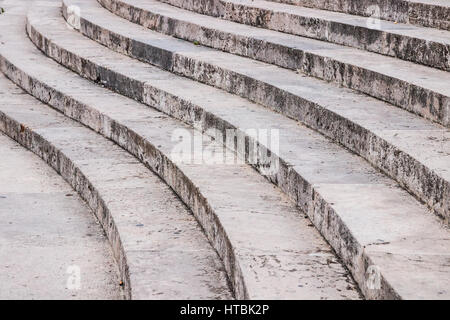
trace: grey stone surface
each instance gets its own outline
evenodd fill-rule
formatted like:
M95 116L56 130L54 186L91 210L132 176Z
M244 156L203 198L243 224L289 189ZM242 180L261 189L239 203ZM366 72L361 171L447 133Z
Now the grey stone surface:
M305 211L348 266L367 298L399 298L430 297L439 298L446 297L449 278L443 268L448 257L448 230L418 202L389 179L378 173L356 156L333 144L319 134L291 121L282 140L283 152L292 163L282 161L280 170L272 179ZM300 256L292 259L290 246L300 244L288 230L293 227L298 238L299 228L294 222L282 223L284 217L291 219L291 209L278 210L285 201L275 188L265 189L268 184L258 183L253 171L239 171L248 166L236 166L174 165L167 156L172 149L169 141L170 119L165 119L158 128L148 127L135 119L127 120L132 115L139 115L148 120L154 118L144 113L144 106L113 94L99 87L89 86L90 92L67 72L58 77L55 64L44 72L44 60L30 65L37 57L23 54L24 43L16 37L8 42L22 48L22 59L12 53L2 60L2 70L28 91L120 144L158 173L193 210L219 253L224 252L223 258L238 297L265 297L270 294L286 298L290 289L284 285L283 293L261 285L248 269L248 259L255 255L255 245L268 247L276 253L273 265L267 254L259 256L251 263L254 272L261 267L270 268L288 284L293 282L282 275L293 261L303 261ZM153 95L152 79L166 85L177 78L111 52L99 51L101 47L66 28L61 29L55 24L41 25L40 20L50 22L53 14L58 15L58 8L34 8L35 16L29 16L28 31L34 42L57 61L86 77L157 108L167 108L188 122L196 118L208 120L208 115L191 106L190 113L186 113L178 99L162 92ZM248 120L247 127L253 127L265 110L250 117L245 112L248 107L241 106L241 112L234 117ZM240 254L229 256L227 241L223 242L223 232L227 232L229 241L243 246L243 250L233 249ZM371 286L374 269L379 271L381 287ZM213 210L223 225L216 226L217 220L208 219L204 214ZM278 126L284 118L268 111L267 115ZM212 96L196 91L197 95L220 102L223 96ZM87 118L71 110L89 110ZM241 262L239 270L232 263L235 256ZM225 125L216 118L209 125ZM323 253L315 251L310 257L323 257ZM224 114L238 109L221 108ZM196 189L205 198L190 194ZM179 91L191 89L178 83ZM67 84L51 79L67 79ZM261 198L274 204L261 204ZM313 297L313 293L301 290L309 297ZM262 257L261 266L253 265ZM105 100L110 95L118 101ZM202 209L206 198L209 204ZM94 92L101 92L96 100ZM3 58L8 51L2 50ZM45 73L50 78L43 80ZM242 233L246 236L239 240Z
M249 26L194 13L152 0L143 1L129 0L100 0L103 5L122 17L156 31L214 48L300 72L305 74L336 83L372 96L450 127L450 88L447 84L450 80L450 73L390 57L340 45ZM177 50L177 59L173 59L174 69L183 62L182 68L202 64L211 71L219 65L224 73L234 73L230 82L236 86L235 82L244 76L261 80L262 76L257 74L263 72L266 78L275 71L266 69L261 65L254 64L251 70L237 67L244 62L237 57L231 58L224 53L220 56L200 49L195 50L193 44L185 45L180 44L167 51ZM280 77L285 77L290 71L282 70L275 72ZM94 1L79 1L79 4L95 6ZM268 79L264 79L267 85L274 86ZM70 4L78 3L74 0Z
M425 120L387 104L312 78L306 78L282 69L265 65L205 48L198 47L145 29L113 16L102 9L93 1L82 7L81 32L114 50L153 64L160 67L250 98L252 100L300 121L315 129L362 156L375 166L399 182L444 218L448 220L450 204L450 174L448 166L450 159L450 142L448 129ZM178 97L183 97L186 105L193 103L200 108L209 110L217 102L207 98L224 94L217 90L192 83L188 91L180 91L180 87L184 87L186 82L172 76L170 83L164 84L157 80L151 81L128 72L131 76L130 81L141 81L158 89L153 95L162 90ZM127 63L135 69L150 68L129 59ZM96 55L106 57L111 52L97 45L98 50ZM234 97L232 101L237 105L253 105L247 101ZM200 55L207 58L207 62L189 63ZM134 92L121 90L123 94L135 99ZM152 72L163 77L168 74L154 68ZM226 107L230 108L230 95L225 95ZM197 92L205 92L206 99L199 96ZM117 55L111 55L109 60L114 61ZM54 24L60 24L58 15ZM270 119L265 126L272 124ZM249 114L248 119L254 118ZM69 43L71 38L64 42ZM188 58L182 58L187 54Z
M85 203L61 177L38 157L0 133L0 281L1 285L0 299L121 299L118 271L109 244L102 229ZM0 104L4 103L4 93L1 89Z
M449 71L450 67L450 32L431 28L419 27L391 22L371 19L340 13L282 4L261 0L196 0L192 1L180 0L159 0L162 2L199 13L209 15L236 22L277 31L298 35L353 47L402 59Z
M97 131L120 145L157 173L179 196L194 213L208 238L224 262L235 296L240 298L355 299L360 297L351 276L336 257L331 248L314 228L310 222L283 193L268 182L248 165L241 164L231 165L175 164L169 157L177 141L172 141L172 133L178 129L190 130L185 125L139 103L109 91L84 80L44 57L27 39L23 29L23 15L9 15L2 26L7 33L2 35L0 49L2 57L0 66L7 75L26 90L70 117ZM55 111L43 106L33 112L41 112L41 118L27 111L18 113L6 108L2 108L1 129L29 147L46 151L39 143L38 135L48 139L55 134L65 136L54 141L57 148L72 143L65 151L73 159L79 157L71 150L85 149L83 135L40 127L69 120ZM140 201L150 200L137 193L134 197L116 186L123 178L116 172L121 168L116 164L103 162L103 158L115 160L116 156L101 157L102 161L88 160L98 158L96 148L88 148L87 153L80 158L82 169L95 180L103 181L117 192L111 197L137 202L136 211L145 211L150 206ZM191 292L195 295L197 286L204 285L204 281L199 281L199 276L212 277L213 273L207 269L195 278L178 268L188 268L180 263L173 263L170 281L193 281ZM161 286L167 282L161 280L169 271L153 272L151 267L140 264L142 255L149 252L137 251L132 257L137 256L136 274ZM132 222L126 229L116 226L124 248L138 246L133 235L140 230L135 223L141 219ZM126 185L134 191L141 184L131 179ZM136 179L144 175L132 167L130 171ZM205 137L204 144L217 148L210 138ZM20 133L19 123L26 123L24 134ZM191 241L182 240L180 235L180 245L187 246ZM103 144L95 141L89 141L91 147ZM157 220L153 228L160 228L161 223ZM110 171L115 178L104 177ZM116 225L122 214L114 218ZM151 221L142 224L151 227ZM169 267L164 264L153 268ZM108 150L119 149L111 145ZM128 265L132 258L127 254ZM183 254L179 258L186 259ZM38 120L41 125L35 125Z
M373 6L379 6L379 16L383 19L405 23L407 23L448 30L450 30L450 6L448 0L360 0L356 1L352 0L268 0L275 2L293 4L297 5L347 13L365 16L369 16L373 14Z
M95 213L106 233L113 248L114 255L119 262L120 276L124 283L125 297L136 299L227 299L231 297L221 261L208 242L194 218L172 191L161 180L125 151L106 139L60 114L27 95L1 75L0 80L0 129L45 160L73 186ZM48 179L39 186L49 191L48 197L41 196L39 208L34 207L45 217L59 209L67 211L59 217L60 221L54 218L48 226L45 220L36 217L25 231L36 228L39 232L33 240L17 235L15 242L18 247L27 245L28 241L34 243L30 256L42 259L45 253L55 258L73 255L72 264L80 263L81 270L94 267L79 259L89 257L91 265L96 262L97 274L108 271L112 267L99 265L95 252L104 249L105 245L99 242L102 238L97 235L99 228L89 231L82 223L81 218L72 217L69 222L80 224L66 228L78 229L83 237L65 240L66 247L57 248L58 234L63 233L68 217L74 215L75 204L58 205L58 197L63 199L67 191L49 193L58 186L59 177L54 172L54 182ZM46 276L48 280L60 280L58 265L51 267L45 262L35 261L36 268L48 268L52 273ZM15 265L27 274L38 274L26 261L15 261ZM100 286L93 273L88 289L102 291L106 285ZM51 247L39 251L39 245L52 235L56 236ZM1 254L9 254L18 259L23 257L12 247L8 249L2 247ZM9 206L2 207L1 214L6 214L13 205L18 205L11 202ZM50 292L40 292L34 298L43 299ZM13 273L12 285L22 285ZM14 292L4 292L4 297L14 297ZM57 287L43 287L58 294ZM10 227L3 240L8 240L7 235L13 233ZM97 239L97 243L88 245L90 239ZM34 195L35 206L39 195ZM113 283L119 288L119 279ZM15 221L10 217L2 221ZM91 232L96 238L88 237ZM34 202L30 195L29 203ZM93 298L87 295L82 298ZM25 217L15 216L20 219Z

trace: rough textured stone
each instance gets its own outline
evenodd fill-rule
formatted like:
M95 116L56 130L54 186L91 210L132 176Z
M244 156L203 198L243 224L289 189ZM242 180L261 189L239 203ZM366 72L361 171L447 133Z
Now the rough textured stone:
M136 299L230 299L230 295L221 261L209 244L192 215L166 185L133 157L116 145L81 125L65 117L29 96L1 76L0 81L0 129L15 140L41 157L60 174L80 195L94 212L107 235L118 263L126 297ZM48 206L55 210L59 208L48 203L40 206L40 210ZM98 283L92 282L98 291L103 289ZM89 251L79 248L85 256ZM63 228L56 223L53 228ZM74 112L89 114L80 110ZM95 263L95 254L91 258ZM51 98L56 100L62 96ZM36 297L42 299L45 295ZM115 284L119 286L119 280Z
M443 297L447 295L448 277L442 275L442 265L448 258L447 231L443 225L411 196L356 156L333 144L319 134L292 121L283 140L287 162L281 161L279 172L271 178L308 213L314 223L348 266L367 298L386 298ZM111 130L97 129L138 157L161 176L190 207L202 204L205 200L195 202L186 192L195 188L183 188L182 182L188 179L211 204L224 227L214 230L227 231L232 243L235 233L232 222L240 226L255 225L256 231L245 230L245 242L277 246L276 252L285 241L272 241L273 233L287 237L290 223L284 224L274 216L284 217L291 209L281 210L279 215L271 216L284 197L274 195L276 188L262 192L264 184L255 186L256 178L251 172L228 171L226 166L218 168L204 166L184 165L172 166L166 155L171 151L167 130L171 130L168 118L157 129L121 119L114 110L122 109L126 115L141 114L141 109L130 109L130 103L117 103L117 109L109 100L103 108L94 101L86 104L86 92L64 94L78 110L91 105L90 110L101 109L102 124L108 119L115 119L114 128L124 133L119 135L108 135ZM113 53L66 28L62 29L51 23L53 15L59 15L58 8L35 8L29 18L28 32L35 43L55 60L86 77L154 107L169 107L183 115L182 109L178 110L177 98L162 94L152 95L154 81L168 85L178 78L117 54ZM48 100L48 94L39 94L39 89L44 87L37 79L29 85L20 78L31 79L13 64L3 62L6 66L1 68L26 89L43 100L63 109L57 101ZM266 201L275 200L261 220L246 220L258 201L253 196L254 191ZM233 284L239 283L239 275L244 280L253 272L246 273L245 263L241 263L240 273L228 271ZM380 271L380 289L372 289L370 279L374 268ZM283 271L286 256L277 254L276 263L283 263L271 270ZM252 248L237 256L239 261L245 261L256 249ZM241 107L241 119L247 119L252 127L257 117L245 117L246 108ZM158 151L148 142L155 139L165 139ZM200 213L198 220L205 226L214 225ZM37 75L47 74L37 69L44 66L40 63L32 68ZM272 120L284 118L273 114L261 108ZM240 215L231 217L232 208L239 208ZM238 297L245 296L245 292L234 287ZM208 238L217 234L205 228ZM179 91L191 89L179 83ZM7 60L19 60L12 53ZM207 115L191 112L190 117ZM246 287L257 285L250 279ZM297 143L294 149L286 149L293 143ZM75 79L68 81L73 89ZM267 259L263 259L262 264L267 266ZM63 85L58 81L52 87ZM217 180L226 186L217 186ZM215 194L216 188L225 188ZM200 168L208 173L199 174ZM218 244L220 237L211 243ZM47 84L47 91L54 92ZM62 78L49 75L51 79ZM205 92L196 92L200 97ZM255 233L256 238L248 238ZM39 23L45 20L45 26ZM59 87L61 91L68 87ZM245 200L239 200L244 194ZM225 114L229 109L223 108Z
M399 182L444 218L448 220L450 204L450 173L447 168L450 157L450 134L447 129L387 104L315 79L301 77L291 72L209 49L200 47L152 32L113 16L102 9L94 2L88 0L82 8L80 32L114 50L174 72L249 98L254 101L308 125L362 156L375 166ZM201 86L193 86L190 93L181 93L177 84L172 81L171 93L178 97L186 97L184 103L188 105L199 100L194 93L204 91ZM168 86L152 81L152 85L161 90L169 90ZM218 96L218 90L211 89L207 96ZM200 108L207 108L204 101L195 104ZM235 103L248 105L248 101L240 100ZM141 69L145 66L137 63L134 68ZM101 54L107 56L109 51L103 50ZM129 89L128 96L135 97ZM131 58L127 64L133 65ZM206 103L211 105L214 101Z
M179 9L153 0L142 1L130 0L100 0L105 7L122 17L156 31L231 53L294 70L356 90L390 103L450 127L450 88L447 84L450 80L450 73L390 57L335 44L244 25ZM184 48L185 52L178 52L177 59L186 59L184 67L198 63L211 64L212 57L197 52L193 55L194 49ZM244 71L229 69L233 66L228 66L228 72L235 71L231 79L238 79ZM72 4L95 5L95 1L69 1ZM215 64L224 65L223 61L215 61ZM284 74L280 69L276 75ZM229 60L222 54L221 59Z
M11 37L2 35L1 68L10 78L39 99L117 143L155 172L172 188L193 212L208 238L223 260L233 290L237 298L358 299L359 295L349 273L342 265L330 247L311 224L287 197L249 166L244 164L229 165L177 164L170 159L171 152L178 141L172 141L172 133L179 129L191 130L187 126L137 102L114 93L79 77L46 58L26 39L20 16L16 22L11 16L3 27ZM45 106L41 117L23 116L3 108L0 128L24 144L29 141L32 148L41 130L27 122L52 117L66 118ZM197 286L206 284L197 277L208 277L215 273L207 269L195 278L177 269L187 267L181 263L177 263L172 267L171 281L194 281L190 293L197 294ZM153 273L150 267L138 264L135 273L148 281L148 276L152 276L156 285L163 286L167 282L160 279L167 273ZM151 206L141 202L149 198L140 194L135 195L140 201L118 190L116 197L123 201L129 198L138 203L136 211L146 211ZM106 179L112 187L120 177L115 173L113 164L102 169L102 163L96 162L98 174L110 171L117 179ZM202 143L209 147L222 148L206 136ZM84 146L78 135L73 134L72 144ZM131 172L147 181L147 177L134 168ZM20 134L19 123L26 123L25 134ZM64 58L79 66L78 61L66 54ZM136 230L137 225L132 224L127 230ZM119 235L130 234L118 228ZM180 243L186 246L188 242L180 237ZM161 224L157 219L154 228L159 228ZM129 188L137 183L130 181ZM144 222L142 228L152 222ZM59 7L50 8L59 12ZM128 208L122 203L121 209ZM90 146L98 146L95 141ZM122 239L125 249L127 243ZM131 242L130 246L139 245ZM152 236L157 237L156 231Z
M321 40L353 47L410 61L445 70L450 71L450 33L445 31L422 27L418 27L379 20L373 21L366 18L339 13L308 8L274 3L262 0L196 0L192 1L178 0L160 0L164 2L185 9L244 24Z

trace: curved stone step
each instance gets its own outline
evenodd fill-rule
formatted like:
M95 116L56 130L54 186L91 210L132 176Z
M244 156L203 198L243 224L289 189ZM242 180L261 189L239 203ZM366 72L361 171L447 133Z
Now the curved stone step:
M389 0L385 1L373 0L341 0L337 1L323 0L268 0L274 2L291 4L321 9L342 12L369 17L375 16L385 20L424 26L443 29L450 30L450 8L448 0Z
M2 97L0 104L0 130L45 160L72 185L95 213L106 233L113 248L113 252L118 263L127 298L141 299L227 299L231 297L220 260L208 242L194 218L172 191L155 175L133 157L118 146L79 124L69 119L39 102L11 84L1 74L0 81Z
M375 166L396 180L447 220L450 214L450 173L448 164L450 160L450 133L447 128L429 122L421 118L387 104L315 79L302 77L291 72L227 54L200 47L150 31L108 13L93 1L86 1L86 6L82 6L80 26L82 33L114 50L121 52L179 74L244 95L287 116L301 121L362 156ZM159 91L169 92L175 96L184 98L182 102L188 105L194 102L197 108L210 110L216 102L199 97L198 92L205 92L205 96L225 95L228 107L230 99L237 105L254 106L247 101L226 95L218 90L190 83L190 91L180 91L183 81L178 78L167 84L162 84L157 80L147 81L128 73L132 81L143 81ZM145 66L128 59L127 65L135 65L136 70ZM210 57L205 64L196 60L198 56ZM165 77L167 74L153 67L152 71ZM107 56L111 53L104 49L101 54ZM53 23L60 24L59 15ZM114 60L115 55L111 55L110 60ZM273 123L269 121L266 127Z
M4 135L0 133L0 278L1 285L0 300L18 299L121 299L121 293L117 268L111 253L111 249L102 229L96 221L88 207L66 182L40 159ZM5 97L4 88L0 87L0 97ZM1 104L6 102L2 99Z
M357 48L449 71L450 67L450 32L446 31L408 25L333 12L275 3L264 0L219 0L211 2L211 0L197 0L193 1L179 0L158 0L165 3L202 14L218 17L239 23L330 42Z
M442 124L450 127L450 86L450 73L399 59L331 43L249 26L195 13L152 0L99 0L105 7L121 17L162 33L203 45L293 70L350 88L377 98ZM292 72L255 64L251 70L241 67L249 64L238 57L228 57L225 53L213 55L200 49L189 49L194 45L180 44L174 46L167 44L165 50L176 51L180 59L187 60L184 67L196 64L209 64L218 65L228 73L237 73L264 82L268 87L279 85L271 76L274 71L282 79L292 79ZM90 13L104 17L94 0L65 0L66 5L83 6L82 15ZM160 46L166 44L161 41Z
M196 216L208 238L223 260L236 298L286 299L359 299L359 294L349 273L336 257L331 248L309 221L281 191L269 183L248 165L238 162L234 164L185 162L175 162L171 160L172 154L179 144L178 136L193 133L190 128L146 106L96 85L69 71L42 55L26 37L21 23L8 18L1 27L9 32L2 34L0 50L2 70L18 84L41 100L119 144L153 170L173 189ZM219 150L221 145L213 142L208 137L200 137L200 145L206 148ZM184 275L182 279L199 282L198 285L209 285L190 275ZM198 274L205 277L214 273L206 268ZM145 212L150 205L142 204L140 200L139 209ZM156 222L154 236L158 237L160 224ZM176 268L186 268L182 262L174 264ZM183 230L173 230L174 235ZM40 13L34 7L31 12ZM59 12L59 7L50 8ZM187 242L179 238L181 244ZM160 278L162 274L154 274Z
M257 106L252 107L235 105L223 95L210 95L206 85L203 91L192 90L192 81L185 79L181 82L174 76L115 53L66 28L59 28L60 23L52 24L53 18L59 14L58 8L40 7L30 12L27 28L35 41L41 44L45 52L61 63L86 77L136 99L180 117L187 122L199 120L208 128L234 128L231 124L199 109L194 105L187 106L181 103L179 98L152 87L154 80L167 86L176 82L179 92L190 91L216 102L219 110L231 121L248 119L247 127L238 128L241 132L248 128L280 128L280 152L282 159L272 158L275 164L279 159L279 169L269 177L303 208L350 269L367 298L406 298L443 297L449 294L447 287L450 280L446 270L442 268L442 262L449 258L448 231L435 216L428 214L424 207L390 180L375 171L364 161L330 142L319 134L293 122L287 123L288 119ZM256 189L253 183L238 182L231 184L236 193L232 196L229 189L220 196L221 201L225 197L227 203L213 208L228 208L227 217L231 208L238 208L249 201ZM34 80L28 85L30 77L8 61L5 70L41 99L48 101L48 92L40 93L41 87L51 91L51 96L61 96L62 92ZM285 239L290 233L278 228L280 222L271 220L268 227L258 223L257 230L264 233L258 241L264 243L269 242L279 247L284 241L270 241L273 230ZM115 123L116 127L123 124L123 131L128 130L133 138L150 137L143 128L118 119ZM84 93L67 92L66 98L79 109L89 104ZM230 174L217 176L218 171L212 169L207 178L201 180L197 187L202 189L212 175L217 177L209 188L217 187L217 182L236 175ZM109 100L106 107L96 104L95 109L101 109L102 117L116 118L113 104ZM133 152L140 149L131 142L112 135L114 139ZM169 125L166 119L166 125L159 128L159 136L169 136L166 130ZM249 153L254 140L250 138L242 152ZM127 114L141 114L142 110L130 111L128 103L121 103L127 107ZM184 171L196 167L178 164ZM30 79L42 79L45 71ZM191 180L199 181L198 175L189 175ZM264 195L265 200L275 198L273 194ZM13 52L7 60L18 60ZM264 154L266 150L263 144L258 153ZM52 81L52 87L60 86L59 82ZM132 82L130 73L137 77ZM273 212L277 206L266 209ZM51 79L64 77L52 75ZM246 239L253 233L247 231ZM240 212L252 212L250 208ZM64 105L54 102L62 109ZM278 194L277 201L284 198ZM263 171L259 165L255 164L256 168ZM239 225L247 225L240 220Z

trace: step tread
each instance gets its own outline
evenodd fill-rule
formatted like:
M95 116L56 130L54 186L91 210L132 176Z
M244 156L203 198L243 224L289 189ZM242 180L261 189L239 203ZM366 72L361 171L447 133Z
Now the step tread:
M91 211L83 201L65 181L40 159L0 132L0 221L0 231L2 242L0 253L0 280L2 284L0 299L121 299L118 275L111 249L102 229L92 215ZM72 287L66 286L73 275ZM7 88L16 94L22 94L17 90ZM0 95L4 96L4 88L1 86ZM3 81L3 76L0 76L0 87ZM78 284L76 276L80 276Z
M149 30L114 16L93 2L86 2L87 6L82 6L81 16L98 26L105 36L108 29L132 44L127 51L139 55L143 51L152 52L151 48L161 48L177 55L187 55L196 59L203 54L208 54L207 60L216 65L245 74L312 102L348 120L381 138L390 145L407 154L433 172L432 177L416 182L420 178L402 177L400 171L409 172L411 165L406 162L386 165L396 174L393 178L399 179L410 188L428 189L430 183L435 184L435 179L442 179L447 186L450 180L450 171L448 165L450 157L450 133L448 129L381 101L329 83L309 77L303 77L275 66L268 65L252 60L235 56L204 47L199 47ZM132 77L182 97L205 109L221 116L243 128L249 127L248 121L259 121L259 127L291 127L297 125L292 121L286 120L247 101L207 86L174 76L161 70L130 59L124 59L122 55L112 52L101 46L82 45L87 41L79 36L83 50L93 50L89 55L96 56L97 62L113 69L111 61L116 65L115 69L130 74L123 70L133 65L133 70L138 70ZM447 216L445 200L434 203L435 193L420 198L432 206L436 206L443 216ZM302 112L285 107L281 112L293 117ZM116 37L108 36L105 44L117 43ZM53 22L56 29L61 22L58 16ZM242 106L246 106L249 116L243 116ZM439 190L438 193L445 198L449 191ZM210 97L223 97L218 101L212 102ZM234 105L239 109L232 112L227 112ZM286 159L295 163L297 155L293 153L293 159ZM289 150L282 153L284 158L289 156ZM352 139L330 136L336 140ZM255 114L250 112L258 112L258 120L253 119ZM381 151L376 155L367 157L380 157ZM374 164L379 165L377 158ZM277 119L275 123L273 117Z
M224 165L178 164L186 176L207 200L218 218L233 246L251 298L301 298L318 299L322 298L347 299L358 299L359 295L348 272L335 258L330 247L288 199L248 165ZM177 141L172 141L173 133L180 129L191 130L185 125L141 104L96 85L63 68L42 55L26 37L20 25L9 33L11 37L2 36L4 45L0 50L2 54L18 65L18 69L27 71L36 79L43 79L47 85L54 86L66 96L75 97L91 110L92 117L79 115L87 124L101 131L110 138L121 136L121 130L132 130L158 148L163 155L170 155ZM165 181L173 181L172 188L186 188L180 175L164 165L162 169ZM213 224L214 216L201 216L201 223L207 233L220 233ZM111 121L116 121L116 132L110 132L111 129L102 128L102 123L112 126ZM225 246L215 234L208 234L209 238L218 242L217 247ZM101 111L104 122L95 122ZM124 141L128 147L133 148L133 143ZM189 189L179 196L188 196ZM118 60L121 65L125 68L124 60ZM74 110L64 110L70 115ZM42 99L48 96L42 92ZM90 112L83 110L83 114ZM198 202L191 205L198 206ZM326 264L329 259L332 263Z
M202 231L191 214L169 188L157 177L131 156L116 145L81 125L74 122L28 95L18 92L3 75L0 75L0 84L2 100L0 104L0 113L13 119L41 137L46 142L54 146L77 166L97 190L108 208L118 230L125 254L130 274L133 299L227 299L231 297L219 258L203 235ZM37 142L34 148L44 148ZM83 256L90 252L84 251ZM159 263L153 263L155 258ZM88 255L94 260L95 256Z
M298 136L311 137L305 140L299 153L311 158L302 162L294 169L312 177L323 177L312 173L332 168L334 174L342 177L341 181L318 181L313 185L335 209L339 211L340 218L344 220L349 229L350 234L357 234L356 241L369 247L364 250L369 253L374 252L376 263L380 262L388 280L394 288L401 287L403 297L412 297L419 291L425 295L439 296L443 290L435 291L437 286L442 286L443 282L428 281L428 287L414 288L414 282L410 283L404 288L396 274L400 272L404 273L407 268L412 267L411 272L419 279L433 279L438 268L420 267L434 262L429 256L442 255L444 260L449 252L444 239L448 238L448 231L413 198L388 179L378 173L366 163L357 157L331 143L320 135L298 124L290 137L294 141L298 141ZM154 71L147 65L117 54L64 27L62 23L52 23L59 14L58 9L47 9L43 11L35 10L29 14L29 23L53 41L49 44L55 49L61 45L70 52L76 52L79 56L89 51L89 58L85 58L101 64L101 61L108 61L108 68L134 79L140 79L136 84L157 78L160 73ZM414 255L416 239L421 239L422 253L427 253L417 265L404 265L405 256ZM240 186L237 191L240 195L255 192L246 183L238 182L233 186ZM226 192L221 195L219 201L226 195L224 207L241 207L242 200L235 206L229 203L235 199ZM330 156L343 162L354 161L355 165L342 168L329 161ZM402 262L401 267L395 263L384 264L387 255L395 262L396 252ZM149 138L148 127L138 126L134 130ZM207 189L211 186L205 186L210 176L206 175L197 185ZM258 228L272 228L280 222L271 220L270 227L264 227L262 223ZM196 170L196 165L183 166L183 170ZM166 129L168 120L166 118L164 127L159 129L159 136L163 135L160 130ZM146 70L145 76L141 79L141 73L136 70ZM363 200L355 207L355 198ZM380 239L386 242L383 246L378 245ZM249 212L250 208L241 208L242 212ZM218 174L217 170L212 170L209 175ZM169 75L165 72L162 79L168 79ZM259 240L266 239L268 235L264 234ZM39 23L44 16L46 24ZM125 123L128 127L132 128L133 123ZM361 212L371 213L362 217ZM139 114L139 112L125 112L129 114ZM350 178L348 183L343 182L348 177ZM223 181L221 173L219 181ZM53 54L60 55L56 50ZM69 62L63 58L63 63ZM111 110L112 106L103 112ZM84 99L81 95L78 99Z

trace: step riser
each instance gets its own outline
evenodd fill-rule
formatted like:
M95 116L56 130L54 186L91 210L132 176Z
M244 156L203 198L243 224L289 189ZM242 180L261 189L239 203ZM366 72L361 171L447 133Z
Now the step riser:
M155 65L164 69L225 90L239 95L266 106L289 117L302 122L355 152L398 182L445 219L449 219L450 205L450 183L438 175L408 154L399 150L377 135L341 116L305 99L243 75L223 70L213 65L193 61L180 55L174 55L162 49L127 39L119 35L100 28L81 18L81 32L91 38L103 44L116 51ZM122 81L118 81L112 89L141 102L158 101L154 106L162 111L190 124L199 120L200 116L192 118L192 114L199 114L202 110L200 106L194 106L189 102L173 96L157 88L152 88L146 95L142 95L143 84L128 78ZM211 114L206 114L203 118L210 119L210 123L203 124L206 129L216 125L222 131L233 127ZM97 75L88 75L91 80L96 80ZM160 103L167 105L163 110ZM134 92L136 88L140 88L140 92ZM152 52L143 56L143 52ZM173 104L180 107L173 109ZM171 105L164 101L172 101ZM111 86L111 82L105 85ZM195 112L190 111L194 108Z
M371 260L365 253L364 249L357 241L340 218L332 206L315 190L313 186L288 165L280 160L280 169L275 176L269 177L276 184L305 211L316 226L342 259L344 263L350 270L364 295L370 299L399 299L400 297L381 274L381 289L377 290L369 289L366 282L367 268L373 264ZM28 24L28 32L33 42L48 55L58 62L86 78L97 82L117 92L161 110L168 111L157 104L167 99L167 101L160 104L169 107L172 102L178 105L176 97L165 94L148 97L153 90L133 81L125 76L116 74L79 57L56 46L47 40L42 39L41 35ZM203 204L205 200L198 194L186 195L186 190L194 190L194 188L180 170L173 174L169 174L163 168L178 169L152 146L149 146L147 141L115 121L114 126L115 130L128 133L118 137L114 135L106 136L119 144L146 164L166 181L182 199L194 213L199 221L205 221L197 215L211 211L207 203L204 209L195 207L195 203ZM235 298L245 298L247 294L240 273L230 266L235 259L232 255L232 248L224 252L225 248L216 246L227 242L225 234L225 239L218 239L220 235L215 235L207 225L202 224L211 242L224 260L224 264L235 289ZM147 150L151 148L150 154L156 154L155 158L163 162L153 163L145 151L145 156L139 150ZM174 177L181 179L187 185L181 185ZM222 228L218 226L214 227L221 232ZM198 197L198 200L191 202L194 197ZM45 99L47 95L43 94L41 98ZM134 82L134 90L130 89ZM224 127L232 127L224 123ZM77 110L83 106L76 106ZM197 120L204 117L200 115ZM102 132L110 132L109 129ZM265 150L262 146L260 150Z
M67 181L88 205L94 213L104 230L111 245L113 255L117 263L123 284L124 294L126 299L131 299L131 286L126 257L117 228L107 206L95 188L89 181L80 169L64 154L40 135L31 129L19 123L1 111L0 112L0 131L4 133L27 149L31 151L41 158ZM1 63L2 69L5 63Z
M362 0L354 1L350 0L340 1L316 0L267 0L275 2L298 5L308 7L340 12L363 16L370 16L372 11L370 8L377 5L380 9L380 19L402 23L408 23L428 27L450 30L450 22L448 18L450 15L450 10L444 7L418 3L401 0L389 0L385 1L373 0Z
M101 4L114 13L128 20L146 27L155 31L174 36L192 42L196 41L200 44L293 70L299 70L303 73L356 90L392 104L449 127L450 98L434 91L373 71L301 50L290 48L269 42L256 40L250 37L238 36L231 33L210 29L206 30L200 26L151 13L115 0L99 0ZM184 67L190 64L186 63L181 65L183 69L179 70L175 64L174 69L182 74L188 70ZM239 75L234 74L229 78L235 80ZM206 81L208 76L203 76L199 81ZM221 73L232 74L229 70L225 70ZM82 26L87 23L84 19L81 19ZM230 92L239 94L243 96L243 93L234 92ZM261 100L255 102L264 104ZM184 75L189 77L190 73Z
M385 31L320 19L314 17L302 16L255 7L243 4L236 4L223 1L216 1L212 9L210 0L202 0L193 2L176 0L160 0L164 2L188 10L244 24L316 39L353 47L418 63L443 70L450 70L450 45L422 39L409 37Z
M146 139L126 127L103 114L47 86L36 79L33 79L1 57L0 62L1 71L7 75L12 81L44 103L48 104L69 117L83 124L113 141L129 152L164 180L177 194L192 211L203 228L208 239L219 254L231 283L233 292L236 299L250 299L248 294L238 260L235 256L233 247L224 229L207 200L183 172L169 159ZM77 171L74 176L88 185L81 188L79 192L84 199L85 195L80 192L93 189L94 195L88 195L86 202L96 204L98 195L86 179ZM0 129L4 131L14 139L21 139L20 135L14 134L18 129L14 127L10 130L11 125L6 125L6 130ZM93 210L104 215L108 213L107 208L99 198L99 209L94 205ZM127 272L126 262L122 252L120 258L121 272ZM114 234L115 238L111 241L113 248L117 248L118 234ZM5 115L1 120L5 122L10 121ZM25 146L42 149L29 144ZM64 56L72 61L77 61L70 59L68 54ZM71 161L65 157L64 161ZM64 176L64 172L59 174ZM8 133L8 130L14 133ZM25 143L20 140L19 143Z

